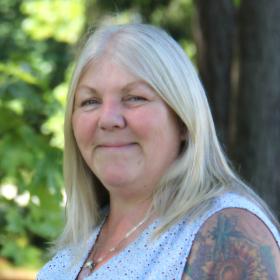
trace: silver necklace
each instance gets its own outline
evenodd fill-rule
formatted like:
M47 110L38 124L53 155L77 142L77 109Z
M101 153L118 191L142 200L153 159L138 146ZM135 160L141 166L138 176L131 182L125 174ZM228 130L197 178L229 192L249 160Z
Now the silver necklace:
M147 215L145 215L144 219L139 222L139 223L129 230L119 242L113 247L112 247L106 251L103 255L96 260L97 261L89 260L85 263L83 267L88 269L92 272L96 266L100 263L111 253L115 252L121 243L127 239L142 225L147 221L149 216ZM98 234L96 238L96 240L98 240L100 233L102 229L103 225L102 225Z

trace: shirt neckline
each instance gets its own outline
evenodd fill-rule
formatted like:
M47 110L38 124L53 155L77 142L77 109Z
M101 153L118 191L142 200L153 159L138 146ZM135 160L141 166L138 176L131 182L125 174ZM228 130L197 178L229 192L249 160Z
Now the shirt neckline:
M131 248L135 247L135 245L144 239L146 239L146 240L150 237L152 230L152 228L157 226L159 222L159 218L155 218L135 239L122 249L116 254L114 255L103 264L97 269L92 272L91 274L84 278L84 280L90 280L95 275L102 273L102 271L124 255L124 254L128 253ZM106 219L106 215L102 221L94 230L88 243L88 247L87 254L85 254L80 263L80 268L76 276L77 277L81 270L96 241L96 239L102 227L102 226Z

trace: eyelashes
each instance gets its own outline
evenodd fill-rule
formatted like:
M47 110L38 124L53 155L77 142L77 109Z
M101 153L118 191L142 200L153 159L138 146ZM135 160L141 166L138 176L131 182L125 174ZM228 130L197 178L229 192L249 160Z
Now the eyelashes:
M148 102L148 100L147 98L143 96L133 95L130 95L123 97L121 101L124 105L132 106L136 105L135 106ZM97 107L103 103L102 100L100 100L96 98L90 98L88 99L87 99L80 101L80 107L85 108L93 108Z
M125 97L124 100L126 102L137 102L135 103L139 102L143 102L148 101L148 99L142 96L138 96L130 95L132 96Z
M94 106L100 104L100 102L98 100L94 99L89 99L82 101L80 105L81 107L90 106Z

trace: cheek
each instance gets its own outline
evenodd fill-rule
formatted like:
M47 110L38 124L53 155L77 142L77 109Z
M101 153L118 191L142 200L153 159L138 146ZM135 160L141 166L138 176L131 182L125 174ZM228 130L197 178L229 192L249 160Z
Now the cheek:
M158 126L158 121L156 117L155 119L155 114L149 110L141 110L139 109L127 118L129 130L130 128L136 136L146 143L149 142L155 138L153 137L157 134Z
M145 140L146 147L149 147L151 149L156 149L158 151L162 149L177 149L177 145L179 148L180 142L180 137L179 126L175 116L167 108L157 107L152 110L147 110L144 112L139 113L139 115L135 116L135 121L132 121L133 125L134 131L137 131L139 138L140 136L144 142ZM151 152L155 152L154 150Z
M95 129L95 124L91 117L89 115L83 114L74 113L72 119L72 124L74 135L78 145L79 146L87 144L91 139L92 141L92 135Z

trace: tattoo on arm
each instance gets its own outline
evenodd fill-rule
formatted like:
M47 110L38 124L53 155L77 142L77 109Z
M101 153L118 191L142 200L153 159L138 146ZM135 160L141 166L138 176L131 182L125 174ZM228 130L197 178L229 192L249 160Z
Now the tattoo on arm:
M269 231L258 233L258 228L254 223L257 219L259 223L263 223L257 217L253 217L246 225L246 219L240 220L240 215L226 214L222 212L217 214L212 225L204 228L197 234L192 250L190 258L185 266L183 279L202 280L275 280L279 279L279 274L277 277L276 260L269 242L266 242L268 238L273 239Z

